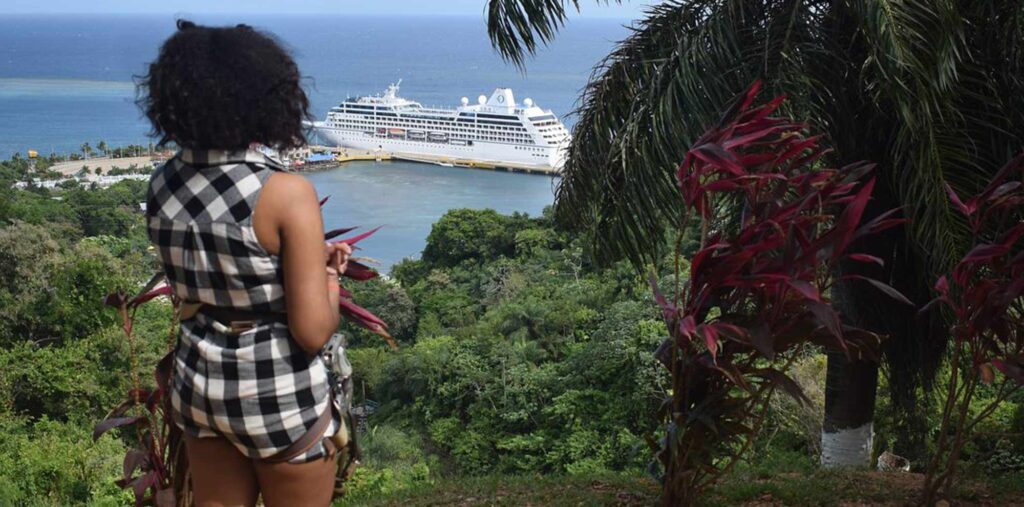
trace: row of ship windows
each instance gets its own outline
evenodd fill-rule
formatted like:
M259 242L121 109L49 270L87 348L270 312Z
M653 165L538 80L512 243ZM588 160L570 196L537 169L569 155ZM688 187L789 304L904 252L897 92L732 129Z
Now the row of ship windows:
M365 125L369 124L387 126L404 126L433 125L451 128L452 122L423 121L399 119L398 123L387 122L386 124L382 122L365 120L356 120L328 121L329 125L336 126L347 123L352 123ZM522 127L500 127L485 125L472 130L504 131L525 132L528 131Z
M453 132L453 138L462 139L472 139L483 140L514 144L528 144L532 145L537 144L530 136L512 134L501 136L487 135L487 132L471 131L464 129L448 129ZM558 145L560 141L564 139L565 135L553 134L551 135L543 135L547 145ZM333 126L340 128L359 128L358 126L335 124ZM367 135L374 135L374 132L368 132Z
M415 125L397 124L384 124L373 122L351 121L345 122L327 122L328 126L337 127L353 127L351 126L365 127L370 126L384 128L405 128L407 129L419 127ZM482 129L472 129L447 126L440 126L440 129L449 132L481 132L523 137L531 137L533 136L521 131L513 131Z
M350 111L340 110L338 112L363 116L376 117L395 118L404 121L409 121L428 124L440 124L451 123L452 121L447 119L443 120L433 119L419 115L388 113L379 112L375 114L367 111ZM509 117L500 121L490 120L475 119L464 117L459 117L455 121L462 123L470 123L484 125L513 126L522 128L523 124L514 117Z
M530 144L537 144L528 140L526 141L504 137L500 137L481 135L476 136L453 136L453 139L463 139L472 142L473 140L482 141L489 141L515 145ZM374 132L363 132L364 135L370 137L378 137ZM401 137L389 137L389 139L405 139ZM534 148L523 147L523 149L532 149ZM550 142L547 144L558 144ZM538 150L542 150L544 148L537 148ZM425 142L426 140L420 141Z
M345 112L360 114L365 114L370 111L395 111L395 108L391 106L382 106L355 104L343 104L338 110ZM458 115L464 118L484 118L511 121L518 121L519 117L515 116L484 113L479 113L463 112ZM534 117L528 117L530 121L536 123L541 122L558 121L555 116L551 114Z
M533 136L517 133L502 133L487 131L482 131L469 129L447 128L445 132L460 133L465 134L468 138L470 133L479 136L493 137L495 133L501 138L512 141L516 141L525 143L528 142L532 144ZM329 122L327 125L338 128L345 128L358 129L377 126L377 124L364 122L346 122L342 123L336 122Z

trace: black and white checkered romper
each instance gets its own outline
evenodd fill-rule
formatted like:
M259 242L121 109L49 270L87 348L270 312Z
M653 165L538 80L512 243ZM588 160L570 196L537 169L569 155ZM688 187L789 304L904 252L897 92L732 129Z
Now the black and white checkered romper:
M267 252L258 242L252 225L253 210L265 181L275 171L284 169L279 162L256 151L194 151L185 149L156 171L150 181L147 205L148 233L175 294L186 301L259 313L281 313L286 311L280 258ZM171 397L176 425L196 437L224 436L250 458L270 458L300 438L331 405L327 372L320 355L308 356L292 338L285 322L270 321L242 334L225 333L223 326L201 313L181 323L177 347ZM316 445L290 462L301 463L324 457L326 451L320 439ZM334 419L324 435L334 435L339 425Z

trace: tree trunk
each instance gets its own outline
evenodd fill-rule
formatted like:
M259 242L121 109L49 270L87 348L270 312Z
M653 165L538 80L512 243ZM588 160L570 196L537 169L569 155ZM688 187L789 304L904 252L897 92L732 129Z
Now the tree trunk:
M828 355L825 400L825 413L822 429L822 444L821 465L826 468L854 467L865 468L870 466L873 447L873 421L878 372L878 364L867 361L850 361L842 351L830 351Z

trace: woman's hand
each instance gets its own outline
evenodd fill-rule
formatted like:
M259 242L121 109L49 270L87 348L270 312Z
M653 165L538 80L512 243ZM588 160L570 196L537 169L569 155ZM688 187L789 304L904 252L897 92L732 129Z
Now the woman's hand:
M352 248L348 244L338 242L334 243L325 243L325 253L328 266L334 270L338 276L343 275L347 269L347 263L352 253Z

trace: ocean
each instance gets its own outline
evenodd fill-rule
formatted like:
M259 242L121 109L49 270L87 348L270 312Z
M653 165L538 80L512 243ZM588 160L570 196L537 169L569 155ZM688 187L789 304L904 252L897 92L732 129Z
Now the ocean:
M497 87L512 87L518 100L531 97L540 107L552 109L571 128L575 103L593 68L627 34L626 20L573 18L556 40L528 63L525 73L502 61L490 45L483 16L445 17L371 16L247 15L184 16L204 25L246 23L274 34L293 52L305 80L314 116L320 118L343 97L379 93L389 84L402 78L401 96L432 106L456 106L462 96L489 95ZM147 15L90 15L82 16L0 15L0 159L32 148L43 154L76 152L84 141L95 147L101 139L111 146L149 143L147 124L135 104L134 76L142 75L156 55L160 43L174 31L174 16ZM448 209L462 207L490 207L502 212L520 211L535 215L552 202L555 180L545 176L501 173L400 162L366 163L308 175L321 194L334 196L325 210L326 225L386 225L379 235L365 243L365 254L380 259L383 270L404 257L418 256L432 223Z

